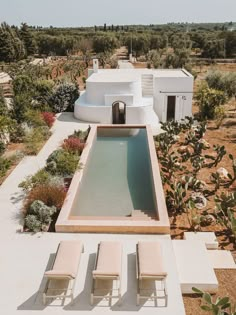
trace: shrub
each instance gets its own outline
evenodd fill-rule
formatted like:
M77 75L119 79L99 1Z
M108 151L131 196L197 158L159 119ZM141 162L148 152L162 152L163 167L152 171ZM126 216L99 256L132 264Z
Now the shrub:
M26 228L27 228L31 231L36 233L37 232L41 231L42 226L41 222L37 219L37 216L33 215L27 215L25 218L25 224Z
M75 137L70 137L67 139L65 139L63 145L62 144L63 149L70 152L75 153L81 154L83 150L84 146L84 144L79 138Z
M44 112L40 115L42 115L42 118L48 127L51 128L55 120L55 115L53 113L49 112Z
M29 176L23 181L19 184L19 187L26 191L30 191L29 190L34 188L34 187L48 183L50 179L50 175L46 170L42 169L37 172L37 173L32 176Z
M87 130L84 131L80 130L75 131L77 130L75 130L73 134L67 138L73 137L71 138L76 138L74 137L78 138L84 142L86 142L87 139L90 131L91 129L90 125Z
M46 169L50 174L55 175L68 176L73 174L76 170L78 166L79 158L79 156L62 149L60 149L55 151L48 157L47 162Z
M25 122L27 122L28 126L33 127L39 127L45 125L45 123L42 117L40 112L36 110L29 109L25 112L24 117Z
M10 132L10 141L14 143L18 143L23 141L25 134L25 132L22 126L23 125L17 124Z
M35 200L39 200L43 202L44 202L45 205L50 206L48 207L54 206L59 210L60 210L63 204L64 200L66 196L66 193L63 186L53 186L49 184L43 184L45 185L40 185L36 187L35 187L30 191L26 197L24 205L24 213L28 213L29 210L31 205Z
M222 91L211 89L208 86L202 85L199 89L196 94L196 99L198 106L199 106L202 118L206 118L213 119L215 114L215 110L218 106L222 105L226 102L227 98L225 93Z
M220 107L216 107L214 111L214 117L216 121L216 125L217 129L221 126L223 121L225 117L225 110L224 106L218 106Z
M12 162L11 164L11 160L3 158L4 157L0 157L0 177L3 177L6 173L8 169L10 169Z
M0 156L5 152L6 148L6 146L4 142L2 141L0 141Z
M42 145L43 142L49 138L50 134L49 128L46 126L42 126L31 130L28 132L27 132L25 138L24 136L24 141L26 145L26 153L29 154L33 154L31 155L37 154Z
M29 210L27 215L25 218L25 224L27 228L34 232L45 231L50 224L52 220L52 215L57 211L56 207L52 206L50 207L46 205L45 204L45 203L39 200L36 200L30 205Z
M78 86L74 84L68 83L64 83L62 84L61 84L55 89L53 94L52 95L49 100L49 103L53 111L53 112L58 113L62 112L66 110L73 110L74 102L78 99L79 95Z

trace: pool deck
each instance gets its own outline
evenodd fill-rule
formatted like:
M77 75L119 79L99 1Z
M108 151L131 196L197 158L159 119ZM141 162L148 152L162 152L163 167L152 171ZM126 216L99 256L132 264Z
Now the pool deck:
M62 140L78 128L85 130L88 125L81 123L74 119L70 113L63 113L52 128L52 135L38 155L34 157L25 157L9 176L0 188L0 220L1 224L0 235L0 270L1 276L0 297L0 305L1 313L5 315L26 314L53 314L62 314L71 310L74 314L84 314L91 311L97 314L120 312L127 314L137 311L142 315L159 313L169 315L184 315L185 313L176 267L174 263L174 255L171 241L169 236L141 235L90 234L58 233L41 233L33 234L21 233L22 228L21 221L21 211L23 195L18 185L27 175L33 174L39 169L43 167L49 154L58 147ZM135 267L135 244L140 240L159 240L160 238L163 243L165 258L168 264L169 277L168 281L169 303L168 308L150 307L141 305L137 308L135 298L136 290ZM43 306L41 298L44 285L43 274L50 264L59 242L64 239L81 239L85 246L85 252L82 257L75 289L75 302L73 306L66 302L64 306ZM88 299L91 287L91 272L95 257L98 241L110 239L120 240L124 245L123 268L123 283L122 294L123 302L122 306L104 307L98 305L90 306Z
M51 313L62 314L71 311L76 314L84 314L91 311L96 314L111 314L115 311L124 314L130 314L130 312L137 312L142 315L151 314L172 315L184 315L185 313L177 271L174 261L174 254L171 240L169 236L148 235L82 234L39 233L34 235L26 234L19 234L12 240L0 240L1 252L0 250L1 284L0 292L1 296L0 303L1 313L14 315L18 313L21 314L53 314ZM49 305L44 306L42 302L42 292L45 286L45 281L43 277L45 270L50 267L59 242L68 239L79 239L83 241L85 250L81 260L75 287L75 300L73 305L70 304L70 300L66 300L64 305L58 300ZM135 247L138 240L157 240L161 242L162 246L164 262L168 272L167 282L168 300L168 307L163 307L163 300L158 301L159 306L155 307L153 301L142 301L141 305L136 307L136 290ZM91 276L98 244L102 240L118 240L123 244L122 283L122 303L119 307L114 298L114 303L111 307L104 301L95 301L94 307L90 305L90 296L92 280Z

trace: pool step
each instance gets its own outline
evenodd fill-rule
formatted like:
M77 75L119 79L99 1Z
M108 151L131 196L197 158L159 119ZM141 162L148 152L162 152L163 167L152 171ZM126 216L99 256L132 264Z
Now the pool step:
M142 210L132 210L132 211L131 215L132 219L137 220L155 220L156 218L156 216L152 213L147 212Z

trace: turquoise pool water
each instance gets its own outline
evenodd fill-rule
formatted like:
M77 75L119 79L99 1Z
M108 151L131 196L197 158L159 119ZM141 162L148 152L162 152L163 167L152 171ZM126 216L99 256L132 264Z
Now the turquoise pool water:
M155 208L153 188L153 181L151 171L151 166L146 129L128 129L132 132L125 132L129 135L120 134L109 136L109 131L104 137L103 133L99 133L92 147L87 161L85 167L82 181L79 187L79 191L73 205L71 213L72 216L130 216L133 210L144 210L149 213L155 212Z

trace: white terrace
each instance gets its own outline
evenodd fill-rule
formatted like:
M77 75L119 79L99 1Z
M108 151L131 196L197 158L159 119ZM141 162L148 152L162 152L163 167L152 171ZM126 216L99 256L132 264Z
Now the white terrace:
M1 224L0 235L0 269L1 273L0 300L1 314L7 315L24 314L63 314L69 311L73 314L84 314L91 312L98 314L111 314L115 311L124 314L137 311L141 315L152 314L181 315L185 314L181 291L194 285L200 288L208 289L211 283L214 292L217 288L217 280L214 273L212 259L215 263L218 254L212 256L208 259L204 241L199 241L195 247L191 241L180 241L172 242L169 235L142 235L108 234L38 233L33 235L20 232L20 226L19 221L22 202L22 195L18 185L27 175L32 174L44 166L46 159L51 152L58 147L62 140L76 129L86 129L87 125L74 120L71 115L65 113L59 117L53 128L53 134L37 157L26 157L15 169L0 188L0 220ZM78 238L84 242L85 251L82 256L75 288L75 300L73 305L68 301L54 301L45 307L42 302L42 294L45 285L44 272L50 268L58 245L61 240L69 240ZM168 306L163 308L161 301L156 305L150 301L136 305L136 295L137 289L135 265L135 249L136 243L141 240L158 240L162 244L164 261L168 274L167 280ZM119 307L116 302L111 306L107 305L105 301L100 301L92 307L89 302L92 280L91 275L94 264L97 245L101 240L118 240L124 245L122 268L122 303ZM229 263L229 268L236 268L234 263L228 255ZM215 264L218 268L223 265ZM202 274L208 277L198 276ZM205 286L201 286L205 280ZM193 251L196 246L197 251Z

